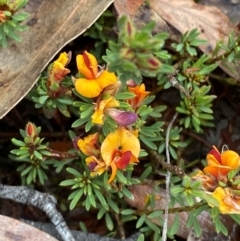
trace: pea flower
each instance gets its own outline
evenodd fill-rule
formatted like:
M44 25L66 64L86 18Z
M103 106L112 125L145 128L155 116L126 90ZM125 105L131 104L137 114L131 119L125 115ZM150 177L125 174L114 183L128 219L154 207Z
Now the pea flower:
M82 55L77 55L76 59L77 63L77 67L79 71L83 77L81 77L75 80L75 87L78 93L85 97L89 98L93 98L99 96L103 89L109 85L113 84L117 82L117 78L114 73L111 73L106 70L101 69L103 70L98 71L98 64L96 58L91 54L86 51L84 51Z
M85 163L86 161L86 164L89 168L91 172L90 175L93 177L99 175L100 175L106 171L107 169L105 162L103 160L99 159L94 156L89 156L91 157L86 158Z
M103 161L104 161L107 168L110 167L112 171L111 175L108 181L110 183L113 181L117 173L118 169L122 170L126 168L130 163L135 163L139 162L138 158L140 151L140 144L138 138L133 134L129 131L123 127L119 127L117 130L112 133L108 134L106 138L104 140L101 146L101 153Z
M126 126L132 124L136 121L138 117L136 113L132 112L119 110L114 108L109 108L107 111L108 115L120 126Z
M99 133L97 133L89 135L82 139L80 138L77 142L77 144L79 148L82 152L83 153L88 156L98 156L96 155L100 154L100 146L99 148L98 143Z
M224 214L240 214L240 196L238 196L234 195L233 190L229 188L227 188L217 187L212 194L213 197L218 201L219 205L218 207L221 213Z
M69 63L69 62L71 58L71 52L68 53L68 54L65 52L60 54L59 58L50 65L48 71L48 86L51 88L55 83L58 84L62 81L67 74L70 73L70 70L64 67Z
M206 166L203 170L205 174L209 174L213 176L218 180L225 176L226 177L229 172L238 168L240 164L240 159L239 155L235 152L230 150L227 150L221 153L218 150L214 145L213 148L208 154L207 157L208 166Z
M117 107L119 106L119 102L113 97L112 96L108 98L100 101L100 102L96 104L95 109L95 111L91 117L92 119L92 123L95 124L103 125L104 123L104 116L108 108Z
M136 96L128 100L129 103L132 107L134 109L138 108L146 97L150 92L146 91L145 90L145 85L143 84L139 85L141 86L129 87L128 86L129 91L135 94Z

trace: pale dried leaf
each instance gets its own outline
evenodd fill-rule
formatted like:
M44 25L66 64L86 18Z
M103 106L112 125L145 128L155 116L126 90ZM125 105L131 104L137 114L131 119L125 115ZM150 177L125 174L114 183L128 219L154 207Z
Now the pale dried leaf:
M0 55L0 93L1 97L0 108L0 119L8 112L26 95L36 82L41 72L60 49L69 42L81 34L95 22L102 13L114 0L73 0L69 1L61 0L30 0L25 10L32 15L27 23L30 29L20 34L23 42L19 43L10 41L9 46L5 49L1 48Z
M217 41L223 40L226 44L229 34L233 31L237 34L239 34L239 30L233 25L226 15L225 15L217 8L213 6L205 6L198 4L191 0L170 0L150 0L150 4L152 9L162 18L168 23L175 27L179 32L184 33L193 29L196 28L201 32L199 37L208 41L208 44L199 46L204 53L209 53L213 50L216 45ZM228 73L232 77L240 81L240 66L238 65L228 64L228 67L233 68L230 71L225 67L221 65L224 71Z
M196 28L200 31L200 38L208 40L208 45L201 46L202 52L209 53L215 46L217 41L227 38L231 31L236 30L234 25L230 21L227 16L222 13L219 9L213 6L204 6L196 3L191 0L170 0L172 1L164 0L150 0L151 8L158 14L167 22L173 26L182 33L184 33L193 29Z
M144 0L115 0L114 2L114 6L119 16L126 15L128 15L132 20L137 29L142 29L145 25L151 21L157 22L156 23L156 25L154 29L154 32L158 33L164 31L162 32L167 32L171 34L172 36L172 32L164 20L149 7Z
M56 239L50 235L36 228L24 223L12 218L0 215L0 241L11 241L15 240L24 241L57 241L57 239Z

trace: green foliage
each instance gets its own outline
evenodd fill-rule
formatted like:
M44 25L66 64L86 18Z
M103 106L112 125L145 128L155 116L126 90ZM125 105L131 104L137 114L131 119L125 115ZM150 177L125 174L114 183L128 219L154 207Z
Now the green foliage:
M44 170L48 170L51 161L46 160L46 156L50 156L50 152L48 150L47 144L43 144L44 138L39 138L40 128L36 128L36 132L33 138L28 135L27 131L21 130L20 133L24 141L18 140L13 138L11 142L19 148L12 150L10 155L11 159L19 162L23 162L23 164L19 166L17 170L21 173L22 183L28 185L33 183L38 180L43 186L46 179L48 179L46 174Z
M57 108L64 116L69 117L70 117L70 114L68 110L68 106L72 106L73 104L73 100L71 97L71 92L70 88L72 85L72 80L68 77L65 78L61 83L61 85L56 86L56 90L50 90L47 84L47 77L45 73L45 76L40 77L38 86L36 90L32 91L29 95L29 96L35 103L35 108L43 108L44 113L47 118L52 118L54 115Z
M100 18L82 35L88 37L89 37L94 40L94 49L91 50L91 52L96 58L100 60L105 51L107 44L110 40L114 41L115 39L116 33L114 33L113 29L116 24L116 18L112 12L108 9L100 16Z
M186 129L190 128L191 129L195 129L196 132L201 132L203 131L201 127L201 126L205 126L214 127L213 123L209 122L214 119L213 118L212 114L213 112L211 108L213 99L217 97L213 95L207 95L207 94L210 90L210 86L203 86L201 87L195 86L194 90L191 92L191 96L190 98L184 97L184 98L180 103L180 107L179 105L176 109L177 111L185 116L180 120L180 124L183 124Z
M155 24L152 22L148 24L140 30L137 30L131 20L125 16L120 18L118 23L119 37L117 43L112 41L109 42L109 50L106 51L107 55L102 58L106 61L108 65L110 71L116 72L121 80L121 81L125 82L130 79L134 79L138 84L142 81L142 76L153 77L157 75L161 71L162 67L162 62L170 58L170 56L165 49L163 52L161 49L164 45L165 40L169 37L167 33L161 33L154 35L152 34ZM167 66L170 70L170 73L174 69L166 64L165 65L167 69Z
M172 159L186 167L180 151L190 143L191 139L185 138L183 130L188 130L200 133L213 126L213 100L218 97L213 95L209 76L218 66L218 61L234 62L239 59L239 48L240 37L229 36L228 45L219 42L211 55L201 53L198 49L200 45L205 44L205 40L199 39L199 33L197 29L191 30L183 34L179 42L174 42L169 46L168 34L163 32L154 35L154 22L150 23L138 31L130 19L125 16L121 17L118 23L118 40L111 35L110 41L107 34L112 31L113 16L108 10L84 35L96 40L94 52L99 58L104 50L105 43L109 46L103 59L107 64L106 70L103 66L97 74L93 74L93 65L86 55L84 57L90 64L87 69L94 76L88 81L96 81L103 71L113 71L122 82L117 86L110 86L110 93L106 86L97 97L90 98L80 95L74 87L75 79L65 75L71 71L61 65L66 74L59 79L55 75L51 76L54 63L49 66L48 70L39 80L37 86L29 95L36 108L43 108L45 115L49 118L53 116L57 110L67 117L71 115L76 117L71 127L80 130L82 136L78 137L73 131L68 132L74 144L75 150L68 152L60 153L50 149L47 143L43 143L44 139L39 137L40 128L20 130L23 140L12 139L12 143L18 148L11 151L12 159L24 163L18 168L24 183L31 184L38 181L43 185L47 177L47 170L51 164L58 174L66 167L68 175L66 180L62 180L59 185L71 191L68 197L70 210L80 206L89 211L93 209L97 212L97 219L103 219L109 231L115 233L116 224L123 224L135 219L136 229L142 233L137 240L142 241L147 235L154 241L161 240L164 213L164 209L156 209L158 198L155 192L148 194L144 198L145 207L141 210L132 209L127 203L127 199L134 200L134 194L131 190L138 184L149 184L151 179L157 194L163 179L157 180L155 164L162 164L164 171L171 172L171 193L169 203L169 212L176 216L168 232L168 237L173 239L178 230L181 219L179 215L183 210L189 212L187 226L195 231L197 236L201 236L201 227L198 222L198 216L204 211L209 211L217 232L221 232L226 235L227 231L219 217L219 202L203 188L201 181L195 180L189 175L184 175L185 169L179 174L179 167L160 159L166 150L166 140L168 144L168 150ZM111 133L120 128L125 128L131 134L138 138L142 148L137 159L145 157L144 164L140 163L140 168L135 173L135 165L138 161L132 163L130 158L127 166L117 162L126 158L121 156L122 146L118 143L113 145L115 149L107 153L111 158L117 153L116 157L107 161L103 159L102 145ZM161 92L172 86L177 89L178 103L172 107L163 105L160 96ZM126 125L119 124L110 113L111 108L122 113L135 114L136 120ZM171 129L167 140L167 127L170 121L162 114L171 113L175 110L179 113L176 122ZM119 104L115 107L109 107L101 106L101 102L107 100L111 96ZM239 181L235 176L239 170L228 173L229 183L237 186ZM103 118L103 123L93 123L93 116L98 110ZM141 85L142 80L147 87L151 87L151 92L145 91L145 85ZM133 93L130 88L139 87L139 92ZM234 221L240 223L239 218L233 214ZM84 224L80 223L81 230L87 231ZM115 170L114 180L108 181ZM98 133L99 137L94 139L91 135ZM132 150L127 150L124 154L132 154ZM218 185L225 185L226 183L218 181ZM152 151L157 152L157 157L153 155ZM79 144L79 137L84 144ZM136 106L130 102L135 100ZM57 161L56 155L61 161ZM124 120L129 118L128 114Z
M17 0L13 1L7 0L4 0L0 1L0 46L5 47L3 48L7 47L7 44L8 38L12 39L19 42L21 41L21 39L16 32L20 32L25 30L29 28L26 26L21 25L22 22L26 20L29 16L29 14L24 12L18 12L18 10L22 8L27 4L28 0Z

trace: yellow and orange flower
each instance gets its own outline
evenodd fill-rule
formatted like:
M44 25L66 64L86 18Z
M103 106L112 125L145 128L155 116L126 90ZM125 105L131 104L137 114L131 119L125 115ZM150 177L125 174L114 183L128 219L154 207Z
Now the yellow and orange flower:
M111 73L106 70L102 70L98 71L98 64L96 58L91 54L86 51L84 51L82 55L77 55L76 59L77 63L77 67L79 71L79 72L84 76L75 80L75 87L78 93L85 97L89 98L93 98L99 96L103 89L109 85L113 84L117 82L117 78L114 73Z
M106 166L105 162L100 159L100 160L94 156L89 156L91 157L86 158L86 164L89 168L91 172L90 176L91 175L93 177L99 175L100 175L106 171L107 170L107 166Z
M77 143L77 144L79 148L82 152L83 153L88 156L98 156L100 153L100 149L98 145L98 143L99 133L95 133L87 136L83 139L79 139Z
M113 107L117 107L119 106L119 102L113 97L112 96L108 98L100 101L100 102L96 104L95 109L95 111L91 117L92 119L92 123L95 124L103 125L104 124L103 119L104 121L104 115L107 110L108 109Z
M196 180L201 182L203 188L208 191L212 191L215 190L215 189L218 185L218 180L214 177L211 175L207 175L203 172L200 170L198 170L192 177L192 179Z
M212 194L213 197L218 201L219 205L218 207L221 213L224 214L240 214L240 197L234 195L232 190L229 188L227 188L217 187Z
M50 87L55 83L60 83L69 72L70 74L70 70L64 67L69 63L71 56L71 51L68 55L66 52L64 52L60 54L59 58L55 61L54 61L52 65L51 64L49 69L48 76L48 86L50 86Z
M132 107L134 109L138 108L146 97L150 92L146 91L145 90L145 85L143 84L139 85L141 86L129 87L128 86L129 91L135 94L136 96L128 100L129 103Z
M207 159L208 164L209 165L204 168L204 173L209 174L213 176L218 180L222 178L222 177L226 177L229 172L238 168L239 168L240 163L240 159L239 155L235 152L230 150L225 151L221 153L218 150L214 145L213 148L208 154L206 159Z
M140 144L138 138L133 134L129 131L123 127L119 127L117 130L112 133L108 134L108 135L103 142L101 146L101 152L102 158L106 165L106 167L111 167L112 171L111 175L108 181L110 183L113 181L117 173L118 168L119 169L123 170L124 169L131 163L135 163L139 162L138 158L140 151Z

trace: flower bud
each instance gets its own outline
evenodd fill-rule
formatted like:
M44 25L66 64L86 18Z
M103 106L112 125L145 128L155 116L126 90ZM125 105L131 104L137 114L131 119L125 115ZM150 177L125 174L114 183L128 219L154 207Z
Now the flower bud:
M130 79L131 80L126 81L126 85L129 87L133 87L132 88L137 86L137 84L134 80Z
M25 129L26 134L28 138L32 141L34 141L37 136L38 136L38 132L36 127L33 123L29 122L28 122Z
M161 63L156 57L151 54L144 54L138 53L136 56L135 62L136 62L139 67L144 69L147 70L151 71L152 70L157 70L161 67Z
M132 124L136 121L138 117L136 113L132 112L124 111L113 108L109 108L107 111L107 112L112 119L120 126L126 126Z
M134 52L132 49L128 48L124 47L126 48L121 48L120 53L121 58L129 60L131 60L135 57L135 53Z

